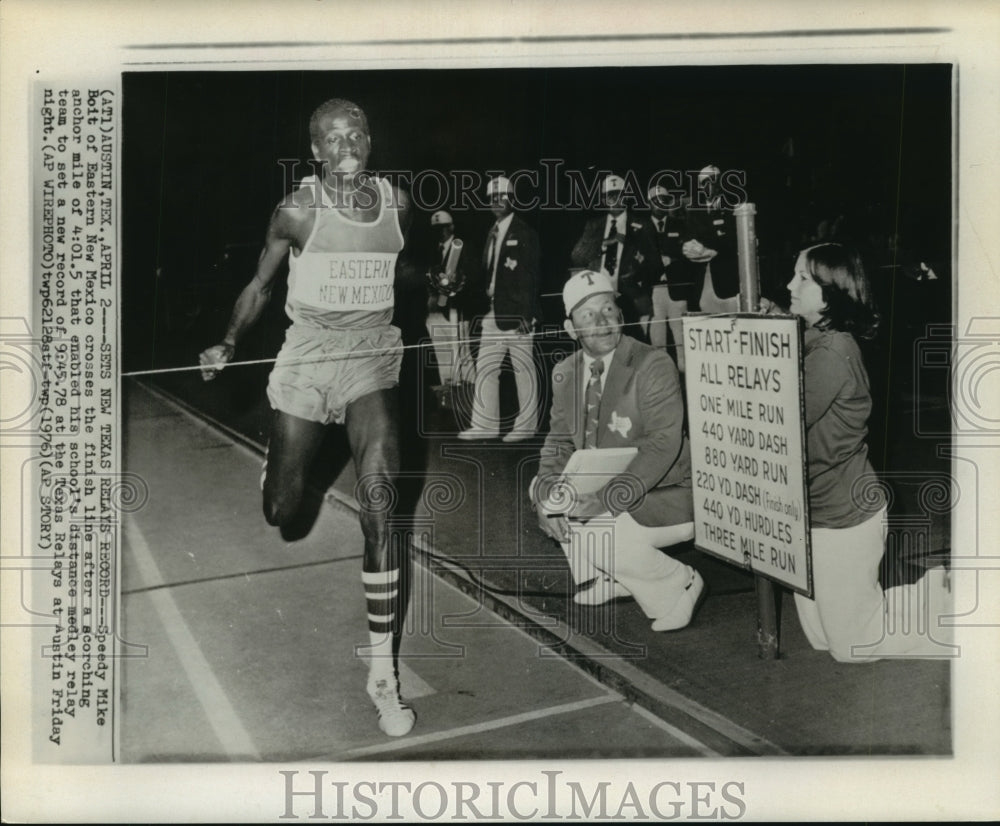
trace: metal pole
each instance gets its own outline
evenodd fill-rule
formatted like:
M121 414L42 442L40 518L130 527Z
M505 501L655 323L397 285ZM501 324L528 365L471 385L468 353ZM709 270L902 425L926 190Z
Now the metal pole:
M760 302L760 286L755 225L755 204L745 203L737 206L734 210L736 226L740 291L740 312L756 312ZM780 594L769 579L755 575L755 589L757 600L757 631L758 657L765 659L777 659L779 655L778 602Z
M462 334L458 311L456 307L451 307L449 310L449 334L454 336L451 349L452 353L452 369L449 384L456 384L460 379L459 373L460 369L460 354Z
M740 312L757 312L760 300L760 289L757 250L757 238L755 230L755 205L751 203L743 203L734 208L737 238L740 291Z

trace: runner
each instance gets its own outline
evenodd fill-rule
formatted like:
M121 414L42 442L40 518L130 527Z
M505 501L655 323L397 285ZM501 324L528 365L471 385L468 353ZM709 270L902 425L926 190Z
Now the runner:
M287 529L299 510L309 469L330 424L345 425L359 480L356 492L365 544L362 577L368 607L371 659L367 689L378 711L380 728L390 736L406 735L415 723L415 712L400 700L393 645L396 606L401 604L399 560L389 558L388 510L400 464L398 382L402 351L400 331L391 325L397 265L409 219L406 195L365 171L372 145L366 114L352 101L331 99L317 108L309 121L313 155L322 163L322 177L309 176L275 208L254 276L238 298L223 341L200 354L204 379L212 379L233 357L238 341L259 318L268 301L281 263L290 252L286 311L292 320L266 389L274 413L262 484L264 512L269 524Z

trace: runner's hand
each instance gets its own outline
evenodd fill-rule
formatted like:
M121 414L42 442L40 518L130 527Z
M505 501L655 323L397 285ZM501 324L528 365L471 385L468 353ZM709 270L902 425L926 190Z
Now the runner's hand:
M235 352L235 347L231 344L224 342L208 348L199 355L199 362L202 367L201 373L204 381L212 381L233 357Z

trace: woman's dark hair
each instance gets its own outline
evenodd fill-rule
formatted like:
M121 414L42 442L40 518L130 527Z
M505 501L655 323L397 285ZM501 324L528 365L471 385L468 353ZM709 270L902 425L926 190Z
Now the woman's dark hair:
M861 338L868 339L874 336L880 320L870 286L860 256L853 250L839 243L824 243L805 250L807 267L814 280L820 285L826 306L822 313L822 319L816 326L850 333Z

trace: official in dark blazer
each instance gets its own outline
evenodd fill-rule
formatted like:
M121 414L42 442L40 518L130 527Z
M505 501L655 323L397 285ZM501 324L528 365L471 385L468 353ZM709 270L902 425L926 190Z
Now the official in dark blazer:
M734 312L739 309L739 283L737 241L733 209L723 202L719 168L711 164L701 170L698 177L699 200L687 210L688 223L686 240L682 247L683 254L694 264L701 266L704 276L698 280L704 283L699 296L700 310L707 313Z
M470 312L481 321L492 311L497 329L527 334L540 324L541 312L539 296L540 274L540 247L537 232L517 215L511 212L509 223L498 247L495 280L489 261L489 233L486 239L481 259L468 286L468 301ZM502 221L503 217L493 224L495 228ZM494 294L489 295L492 281Z
M621 596L633 596L658 631L680 629L688 624L705 585L698 573L658 549L690 540L694 534L689 443L684 431L684 411L677 369L666 353L622 334L622 319L609 278L600 272L582 271L571 277L562 291L567 314L566 331L582 345L578 352L554 368L551 424L531 493L542 530L563 545L575 583L583 586L573 599L580 604L596 605ZM579 496L566 515L555 516L553 490L574 451L589 448L628 447L639 448L625 472L612 479L598 493Z
M652 288L659 278L659 258L648 227L648 218L627 207L622 199L625 183L618 175L608 175L602 183L602 195L605 206L605 213L587 220L582 233L571 253L572 268L584 268L606 274L614 286L629 334L642 339L648 339L648 324L652 314Z
M650 205L649 225L650 243L657 249L661 267L659 277L652 287L652 318L650 324L650 343L661 348L670 347L680 370L684 371L684 356L682 341L681 317L689 310L697 310L704 280L705 265L692 262L683 254L682 245L688 237L688 220L686 207L690 205L690 198L674 201L665 187L657 185L650 188L647 194Z
M463 440L490 439L499 437L499 376L504 356L509 355L517 388L519 411L511 431L502 438L508 443L531 438L537 430L539 393L537 372L533 354L533 334L541 320L539 295L540 253L537 233L512 212L513 186L507 178L501 176L490 180L487 191L496 221L487 236L477 283L470 288L478 310L481 339L476 364L477 375L470 427L457 435Z

